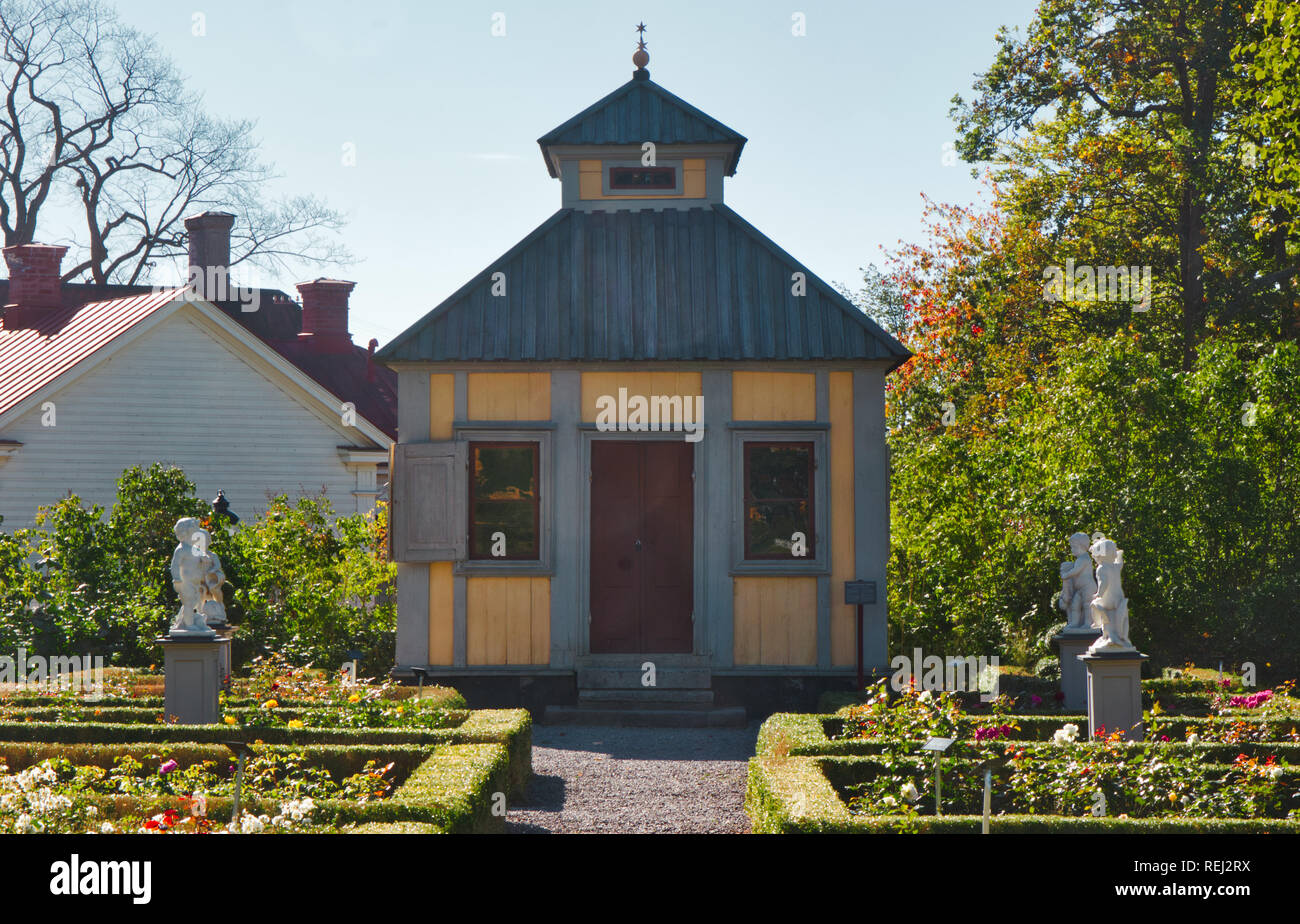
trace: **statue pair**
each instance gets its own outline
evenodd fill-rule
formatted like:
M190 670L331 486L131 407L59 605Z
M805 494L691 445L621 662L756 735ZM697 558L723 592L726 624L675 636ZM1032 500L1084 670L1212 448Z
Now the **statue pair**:
M1101 630L1101 635L1089 649L1089 654L1136 651L1129 638L1128 599L1124 597L1121 582L1123 554L1114 541L1097 532L1090 538L1086 533L1078 532L1069 537L1070 549L1075 558L1060 565L1062 588L1059 605L1067 615L1067 632L1091 628Z
M211 637L216 634L209 626L226 624L226 617L221 587L226 581L219 557L209 550L210 535L195 518L183 518L175 524L174 532L179 542L172 556L170 568L174 588L179 596L181 605L170 630L171 636L184 635Z

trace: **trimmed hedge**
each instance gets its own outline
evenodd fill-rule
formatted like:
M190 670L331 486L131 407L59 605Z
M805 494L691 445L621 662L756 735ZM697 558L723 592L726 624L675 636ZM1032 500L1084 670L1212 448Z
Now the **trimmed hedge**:
M852 815L826 775L823 764L831 759L808 757L756 757L750 760L745 805L754 833L865 833L899 833L904 816ZM1182 818L1125 819L1039 815L995 815L990 818L990 833L1132 833L1155 834L1300 833L1300 822L1274 819L1204 819ZM982 822L981 816L921 816L906 820L908 829L919 833L980 833Z

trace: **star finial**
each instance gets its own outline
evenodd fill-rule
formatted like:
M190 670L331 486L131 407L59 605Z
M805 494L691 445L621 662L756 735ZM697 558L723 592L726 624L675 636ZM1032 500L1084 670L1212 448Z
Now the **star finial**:
M647 45L644 39L645 24L642 22L637 25L636 30L638 33L638 42L637 49L633 57L633 61L637 68L638 72L645 72L645 67L649 60L648 52L646 51Z

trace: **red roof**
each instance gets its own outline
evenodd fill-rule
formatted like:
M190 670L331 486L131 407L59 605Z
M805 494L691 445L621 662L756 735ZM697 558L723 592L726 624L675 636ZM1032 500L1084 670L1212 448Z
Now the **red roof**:
M180 290L175 289L45 311L33 316L10 309L0 321L0 414L4 413L111 342L158 309L172 302Z
M32 314L10 308L0 320L0 415L109 343L156 310L173 301L182 288L159 293L133 286L101 286L66 284L61 288L65 308ZM365 349L355 346L345 353L318 353L296 340L301 323L301 308L287 296L277 290L262 290L261 310L241 313L239 303L212 303L224 313L275 350L342 401L353 402L359 415L395 440L397 436L397 375L389 368L372 360ZM7 295L8 283L0 279L0 305Z

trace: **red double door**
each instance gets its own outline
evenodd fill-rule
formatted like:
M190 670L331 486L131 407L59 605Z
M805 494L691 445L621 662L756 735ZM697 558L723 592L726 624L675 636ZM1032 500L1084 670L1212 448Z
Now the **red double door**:
M682 440L649 440L637 442L597 440L592 443L591 465L590 586L590 649L592 653L688 653L692 651L693 567L693 444Z

